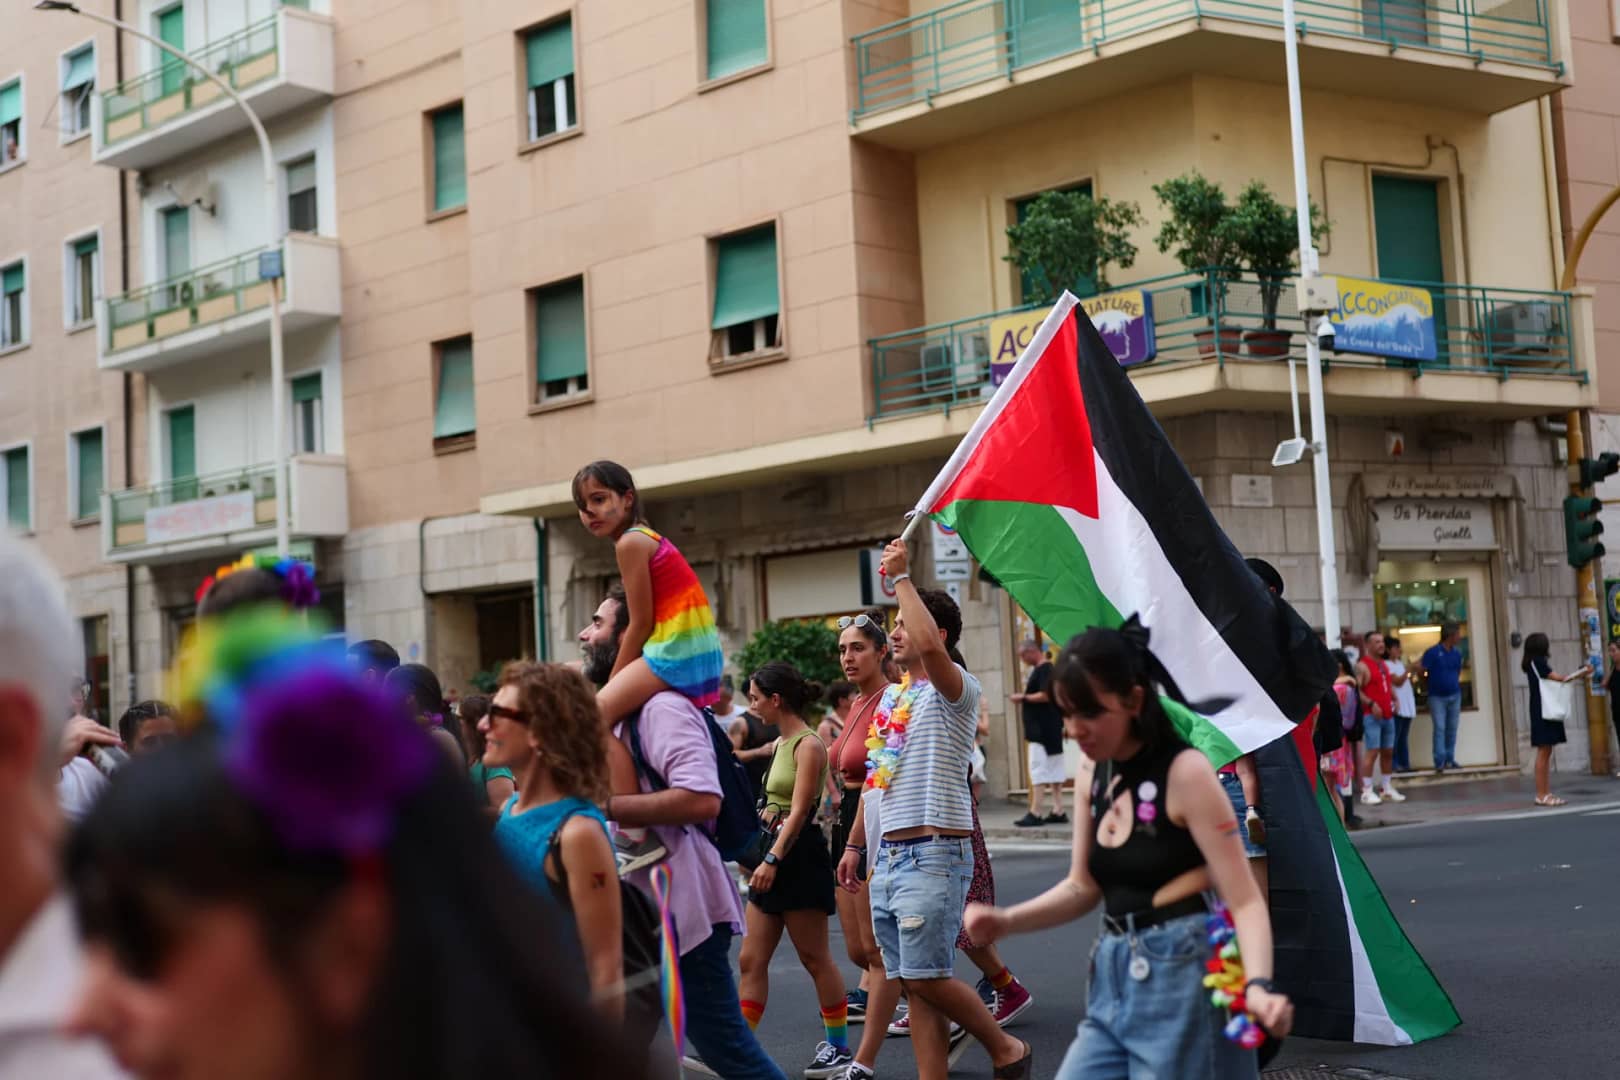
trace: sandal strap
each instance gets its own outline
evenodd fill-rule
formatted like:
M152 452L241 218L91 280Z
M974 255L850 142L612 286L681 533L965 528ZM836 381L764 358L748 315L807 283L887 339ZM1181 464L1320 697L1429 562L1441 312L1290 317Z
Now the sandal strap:
M1033 1051L1030 1043L1024 1042L1025 1053L1019 1060L994 1069L992 1075L993 1080L1027 1080L1032 1072Z

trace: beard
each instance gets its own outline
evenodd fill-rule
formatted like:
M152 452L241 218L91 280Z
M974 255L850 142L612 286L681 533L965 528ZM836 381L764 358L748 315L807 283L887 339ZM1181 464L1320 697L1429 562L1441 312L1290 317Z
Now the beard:
M616 642L611 644L601 645L586 644L582 646L584 665L581 673L591 684L599 688L606 684L616 662L618 654L618 646Z

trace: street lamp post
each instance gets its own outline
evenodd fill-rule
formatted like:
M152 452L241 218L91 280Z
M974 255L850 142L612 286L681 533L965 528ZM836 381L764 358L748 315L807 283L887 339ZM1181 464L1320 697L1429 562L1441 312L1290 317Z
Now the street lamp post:
M278 187L273 153L269 139L261 120L235 89L188 54L120 20L85 10L66 0L39 0L35 8L42 10L65 11L129 34L171 55L205 78L241 109L246 116L256 137L261 154L264 177L266 226L269 232L269 251L281 246ZM284 353L280 290L284 281L285 266L280 266L273 284L270 314L273 450L273 471L275 490L276 551L280 559L289 555L289 515L287 461L287 424L283 391L284 373Z

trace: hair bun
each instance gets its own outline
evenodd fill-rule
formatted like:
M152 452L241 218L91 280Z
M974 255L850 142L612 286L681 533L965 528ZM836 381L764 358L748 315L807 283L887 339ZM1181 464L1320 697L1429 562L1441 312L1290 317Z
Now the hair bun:
M811 680L806 680L804 684L804 705L813 704L821 700L825 692L825 688L821 683Z

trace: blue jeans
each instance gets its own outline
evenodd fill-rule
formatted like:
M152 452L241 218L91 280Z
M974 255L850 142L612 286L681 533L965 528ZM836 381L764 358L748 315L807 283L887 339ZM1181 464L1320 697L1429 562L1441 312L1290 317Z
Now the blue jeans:
M1202 982L1210 952L1204 914L1182 917L1132 935L1102 933L1092 949L1087 1013L1056 1075L1056 1080L1163 1080L1180 1077L1214 1080L1256 1080L1258 1069L1256 1054L1224 1038L1225 1012L1212 1005ZM1141 982L1131 977L1128 966L1135 955L1148 961L1148 974Z
M1429 695L1429 705L1433 721L1433 758L1436 767L1457 767L1455 752L1460 716L1461 692L1449 695Z
M970 837L928 837L912 841L884 842L879 849L869 886L875 940L883 956L886 978L930 979L949 978L954 974L955 944L962 925L967 892L972 876L974 861Z
M786 1080L786 1076L761 1047L738 1007L738 989L733 979L730 956L731 928L717 923L709 938L682 956L679 965L687 1008L687 1039L706 1065L723 1077L747 1080Z
M1394 749L1396 728L1394 718L1376 718L1369 714L1364 719L1364 734L1363 747L1368 750Z
M1409 733L1415 717L1398 715L1394 718L1395 728L1395 741L1392 762L1393 770L1401 772L1410 771Z
M1266 850L1252 842L1249 833L1246 818L1248 806L1242 787L1240 778L1236 774L1222 772L1217 775L1227 794L1237 820L1246 855L1250 858L1262 858L1266 856Z

